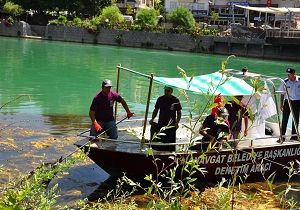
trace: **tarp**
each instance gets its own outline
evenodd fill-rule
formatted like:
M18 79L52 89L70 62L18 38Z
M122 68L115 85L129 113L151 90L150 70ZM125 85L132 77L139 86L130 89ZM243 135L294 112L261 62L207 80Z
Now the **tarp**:
M291 12L296 13L300 13L300 8L296 8L288 7L290 8L284 7L277 8L275 7L253 7L249 6L233 5L236 7L243 8L243 9L255 11L260 12L275 14L283 14Z
M210 74L195 76L191 79L191 77L183 78L155 77L154 76L154 81L162 84L171 86L175 88L183 89L189 91L200 94L212 94L216 95L220 94L226 96L247 95L251 95L254 93L254 89L248 84L243 80L232 76L228 77L226 75L219 72L215 72ZM192 81L189 83L190 80Z

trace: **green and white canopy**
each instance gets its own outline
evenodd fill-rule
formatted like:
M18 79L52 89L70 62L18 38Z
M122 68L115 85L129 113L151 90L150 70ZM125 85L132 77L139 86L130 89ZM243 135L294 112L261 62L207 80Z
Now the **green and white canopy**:
M196 76L192 77L182 78L154 77L154 81L166 85L171 86L175 88L182 89L196 93L201 94L212 94L216 95L220 94L225 96L248 95L253 95L254 91L253 87L248 84L243 80L235 77L230 76L230 77L220 73L221 72L217 72L209 74Z

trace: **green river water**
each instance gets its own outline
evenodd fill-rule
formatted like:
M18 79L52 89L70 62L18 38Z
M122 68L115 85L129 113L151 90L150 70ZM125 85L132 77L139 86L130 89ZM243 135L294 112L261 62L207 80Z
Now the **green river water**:
M227 56L153 50L107 46L37 40L0 37L0 107L3 106L0 110L0 165L3 169L0 180L0 187L16 174L27 172L38 166L40 161L49 161L57 160L60 156L64 156L74 150L73 144L77 133L88 127L89 123L88 113L90 104L94 96L100 89L102 80L111 79L116 85L116 64L147 74L153 73L157 76L179 77L177 66L181 67L190 75L196 75L215 72L220 69L221 61L225 60ZM71 203L88 195L102 182L109 176L92 162L80 163L70 169L69 174L58 180L61 196L58 202L63 204ZM141 115L145 109L148 87L148 80L128 73L122 73L120 92L127 102L132 112ZM285 68L293 67L300 72L300 63L294 62L236 57L230 60L227 68L240 69L245 66L253 72L285 78ZM161 85L154 84L150 110L151 112L157 97L163 93ZM47 132L30 134L24 128L37 131L41 129ZM119 108L120 116L125 114L123 110ZM22 94L27 95L16 100L15 99ZM182 101L184 109L187 104ZM55 134L52 138L48 133ZM178 95L177 90L173 93Z
M94 45L58 42L52 42L39 40L21 39L0 37L0 47L1 51L0 62L0 105L21 94L28 94L30 99L19 100L1 112L10 112L33 113L39 115L66 115L87 116L90 103L93 97L100 88L101 81L106 78L111 79L115 84L116 78L116 65L120 64L125 67L139 71L146 74L153 73L160 76L180 77L176 66L183 68L189 75L213 72L220 69L220 62L228 57L226 56L199 54L141 49L116 47L100 45ZM300 63L285 61L264 60L248 58L236 57L230 61L227 67L230 68L240 69L245 66L249 69L254 72L277 76L281 77L285 77L285 68L291 66L300 70ZM126 74L121 76L121 93L128 103L131 109L135 112L144 111L148 82L141 78ZM163 93L159 87L154 86L154 92L152 96L152 100L153 104L157 96Z

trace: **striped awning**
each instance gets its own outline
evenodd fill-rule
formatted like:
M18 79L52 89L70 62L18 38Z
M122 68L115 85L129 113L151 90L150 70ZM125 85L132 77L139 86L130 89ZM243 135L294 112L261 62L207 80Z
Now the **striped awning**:
M162 84L171 86L175 88L182 89L196 93L201 94L211 94L216 95L220 94L225 96L248 95L253 95L254 91L253 87L248 84L243 80L235 77L230 76L230 77L226 75L219 72L215 72L210 74L195 76L191 79L191 77L183 78L155 77L154 76L154 81Z

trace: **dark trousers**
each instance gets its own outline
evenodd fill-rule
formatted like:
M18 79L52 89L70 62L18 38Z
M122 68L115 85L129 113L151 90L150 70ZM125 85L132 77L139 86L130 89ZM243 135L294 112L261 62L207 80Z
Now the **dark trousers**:
M154 121L151 125L150 132L152 142L158 142L167 143L175 143L176 141L176 129L175 127L169 128L161 132L161 133L165 133L165 135L159 135L158 138L153 139L153 137L155 133L157 134L159 133L161 128L165 126L160 126L156 123ZM162 145L164 146L153 145L152 148L156 150L165 151L175 151L176 147L175 145L166 146Z
M282 118L282 127L281 129L282 135L285 135L287 127L288 120L290 115L290 108L288 102L288 100L285 100L284 103ZM300 104L300 100L293 100L295 101L291 101L292 108L295 116L295 119L294 119L292 123L292 134L296 134L296 130L294 124L294 120L298 129L299 121L299 116Z

